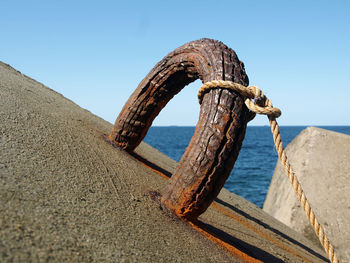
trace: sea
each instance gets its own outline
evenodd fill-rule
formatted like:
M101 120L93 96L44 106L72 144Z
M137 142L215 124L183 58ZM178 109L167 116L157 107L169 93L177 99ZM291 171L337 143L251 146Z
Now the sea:
M231 173L224 186L228 190L248 200L261 208L262 208L278 158L274 145L272 135L269 126L248 126L239 156ZM179 161L189 143L190 140L194 133L195 127L167 126L168 127L152 126L144 139L144 141L179 163ZM281 136L284 148L303 130L308 126L280 126ZM316 126L321 128L338 132L350 135L350 126Z

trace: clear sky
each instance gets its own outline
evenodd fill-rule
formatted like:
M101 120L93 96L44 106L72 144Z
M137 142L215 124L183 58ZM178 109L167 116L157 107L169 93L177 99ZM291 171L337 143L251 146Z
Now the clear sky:
M0 0L0 60L41 82L106 120L113 123L125 102L140 82L157 62L174 49L190 41L205 37L219 40L234 49L245 65L251 84L259 86L275 105L283 111L279 121L280 125L350 125L350 1L329 0L307 1L290 0L262 1L178 1L53 1L30 1ZM201 83L196 81L181 92L168 104L155 121L153 125L195 125L198 119L199 109L196 94ZM250 125L268 125L266 117L259 116Z

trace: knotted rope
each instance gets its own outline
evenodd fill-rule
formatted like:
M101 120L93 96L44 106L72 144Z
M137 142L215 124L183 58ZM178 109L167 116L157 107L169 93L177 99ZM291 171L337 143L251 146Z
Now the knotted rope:
M314 230L326 252L331 262L332 263L339 263L339 261L334 250L325 233L323 228L318 221L312 209L300 184L295 174L290 165L284 150L281 139L279 127L276 120L281 115L281 111L277 108L274 108L271 102L262 92L258 87L254 86L246 87L240 84L231 81L216 80L207 82L199 89L198 94L199 102L201 105L204 94L211 89L218 88L222 88L235 91L241 94L245 98L245 104L250 111L249 121L253 119L256 114L263 114L268 116L269 121L276 149L281 163L290 180L298 198Z

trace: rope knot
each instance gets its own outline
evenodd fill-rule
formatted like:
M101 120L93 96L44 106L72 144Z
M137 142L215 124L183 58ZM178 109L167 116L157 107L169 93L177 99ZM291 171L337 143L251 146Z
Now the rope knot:
M256 114L262 114L266 115L270 118L277 118L281 115L281 111L277 108L273 107L271 102L263 93L257 86L249 86L247 87L237 83L230 81L218 80L214 80L209 82L204 83L198 92L198 99L200 104L202 103L203 95L211 89L218 88L222 88L232 90L237 92L245 98L245 104L250 111L252 112L249 117L249 121L253 119Z

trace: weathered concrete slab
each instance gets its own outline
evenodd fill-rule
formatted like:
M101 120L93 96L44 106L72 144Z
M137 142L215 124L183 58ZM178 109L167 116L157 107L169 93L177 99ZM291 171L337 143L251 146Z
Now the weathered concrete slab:
M287 155L294 170L318 219L323 226L328 237L335 248L338 258L343 262L350 262L350 136L314 127L309 127L303 131L290 143L286 149ZM292 187L280 164L278 163L275 170L263 209L265 211L311 240L316 244L320 245L318 239L309 223L306 215L299 203Z
M166 170L173 173L176 163L146 144L141 144L135 151L154 164L151 168L129 154L106 143L102 135L111 131L112 125L97 117L55 92L0 62L0 262L270 262L327 262L324 252L302 236L247 201L225 190L221 192L217 201L200 218L196 226L168 217L150 197L149 190L159 191L165 187L166 181L160 174Z

